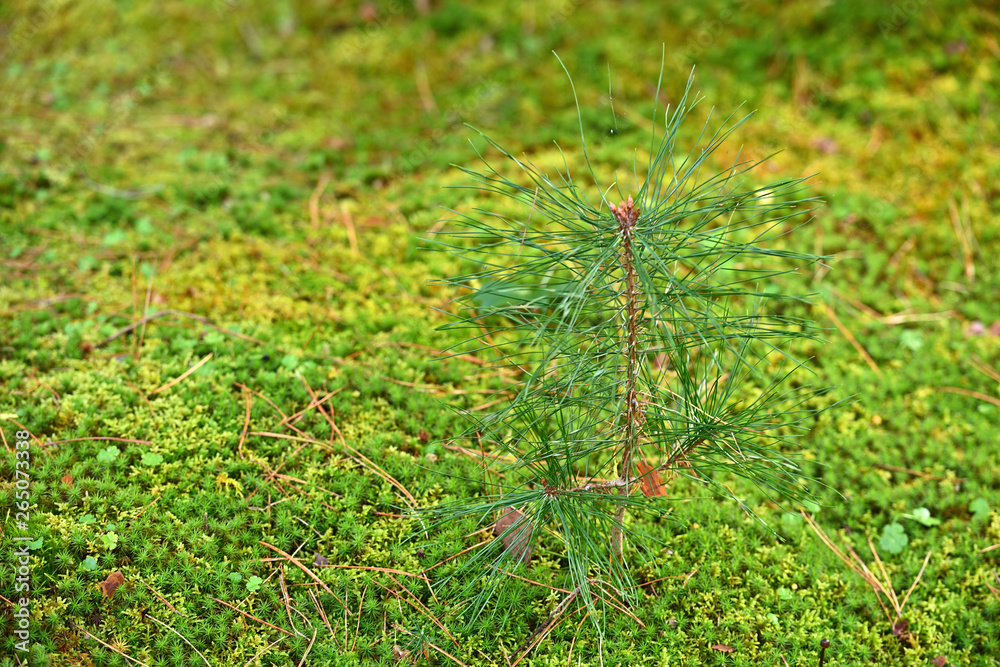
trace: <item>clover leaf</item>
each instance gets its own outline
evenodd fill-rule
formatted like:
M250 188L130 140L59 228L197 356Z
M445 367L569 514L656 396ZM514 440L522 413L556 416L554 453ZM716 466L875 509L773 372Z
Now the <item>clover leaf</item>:
M884 527L879 543L883 550L893 554L901 553L908 543L908 539L904 527L897 522L893 522Z
M969 509L973 516L973 520L984 520L988 518L990 514L990 507L988 502L984 498L980 497L970 502Z
M121 452L116 446L113 445L101 450L97 455L97 460L104 463L111 463L114 459L118 457Z
M150 452L142 453L141 460L144 465L152 467L157 465L163 462L163 457L162 455Z
M100 540L105 549L112 551L117 547L118 543L118 537L116 533L112 531L100 536Z

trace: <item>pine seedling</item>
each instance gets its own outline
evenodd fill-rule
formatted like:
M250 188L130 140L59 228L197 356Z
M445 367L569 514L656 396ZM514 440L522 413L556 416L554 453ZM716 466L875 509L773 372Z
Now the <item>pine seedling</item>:
M711 132L711 113L692 147L681 146L681 126L699 101L689 82L677 106L666 110L662 130L654 126L648 156L635 157L635 189L626 195L617 181L602 184L589 158L581 119L581 149L588 176L583 183L573 178L567 158L554 178L480 133L485 143L508 163L496 169L481 152L482 169L461 168L478 192L512 199L504 209L455 213L455 229L433 242L475 269L444 282L460 291L457 312L445 329L467 329L469 342L460 350L492 355L518 378L510 400L489 414L467 413L470 449L483 450L482 463L490 482L485 496L455 500L426 510L438 525L471 517L492 528L497 538L472 553L459 573L468 583L463 592L475 617L511 578L505 573L526 562L544 533L562 544L571 579L571 596L586 603L596 620L602 607L633 598L628 556L649 543L636 529L635 514L664 514L670 481L683 476L712 495L729 496L753 516L752 509L731 489L734 477L742 478L774 500L793 505L810 497L797 466L789 453L818 410L808 401L822 391L785 381L803 365L790 348L798 339L811 338L809 323L788 314L788 302L806 298L786 293L782 277L826 258L787 249L784 236L807 221L819 200L804 196L807 179L785 179L756 188L749 174L760 162L739 161L708 177L714 153L748 117L731 116Z

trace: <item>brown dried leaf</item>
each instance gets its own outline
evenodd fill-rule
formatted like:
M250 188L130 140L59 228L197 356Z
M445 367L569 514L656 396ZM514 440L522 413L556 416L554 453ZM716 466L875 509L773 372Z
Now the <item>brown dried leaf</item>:
M313 562L314 566L326 566L330 564L329 559L323 556L318 553L314 553L314 560Z
M530 524L522 523L519 527L501 538L504 548L522 563L529 563L531 555L531 546L532 528ZM493 528L494 536L500 536L523 517L522 512L510 507L505 509Z
M934 667L945 667L947 661L945 656L937 656L933 661Z
M726 653L731 653L735 651L734 647L724 644L718 644L710 646L712 649L718 651Z
M659 472L648 465L645 460L639 459L636 464L640 477L642 493L648 497L662 496L666 494Z
M72 474L67 474L67 475L62 476L61 481L68 486L71 487L73 486L73 478Z
M109 575L106 580L100 583L104 597L112 597L115 593L117 589L124 581L124 577L120 571L116 571Z
M410 650L404 649L398 644L394 644L392 650L395 658L400 661L406 659L410 654Z

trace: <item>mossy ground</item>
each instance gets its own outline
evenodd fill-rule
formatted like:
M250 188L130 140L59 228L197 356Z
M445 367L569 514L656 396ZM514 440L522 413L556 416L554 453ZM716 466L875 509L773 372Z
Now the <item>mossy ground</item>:
M428 641L469 665L502 664L559 602L559 593L526 582L505 592L498 617L465 624L452 610L460 601L415 579L364 570L314 568L327 590L264 544L295 554L311 568L315 552L336 563L418 572L481 540L455 528L423 551L401 540L413 527L399 518L401 493L343 450L339 436L404 486L420 504L480 492L474 462L441 447L460 425L443 403L472 408L494 399L504 380L468 359L432 360L456 339L436 331L452 294L427 282L460 270L445 254L423 252L421 240L448 208L497 204L470 191L441 189L464 181L448 164L474 162L466 121L542 163L553 158L553 139L579 164L577 112L553 48L573 73L593 156L603 170L629 174L633 150L646 145L662 45L667 44L662 103L678 96L693 63L708 103L727 113L744 101L758 113L729 148L753 158L784 148L761 177L820 174L814 191L830 203L787 242L838 256L834 268L781 285L817 291L817 305L801 311L829 327L828 343L812 348L818 380L854 403L823 415L804 442L820 487L819 525L868 555L864 538L899 520L910 540L900 554L882 553L897 591L909 587L929 549L933 555L904 612L913 639L906 646L894 636L871 591L800 520L746 494L782 537L778 539L721 500L677 503L677 523L651 523L642 528L671 546L637 576L654 584L634 612L645 628L621 614L608 615L603 665L814 665L821 637L833 639L826 665L994 664L1000 652L1000 601L990 592L1000 544L999 409L987 400L939 390L949 386L997 398L998 382L980 370L1000 367L1000 335L969 335L970 323L1000 321L998 105L1000 70L996 12L964 2L729 3L679 4L553 0L469 5L436 1L424 16L411 3L177 2L63 3L5 3L0 143L0 411L7 445L0 488L4 516L2 596L13 594L14 432L19 422L42 443L32 449L32 664L126 665L125 659L90 636L145 664L297 665L308 649L307 664L396 664L394 644L426 663L449 663ZM557 627L521 665L599 664L598 636L579 613ZM541 544L531 578L552 587L566 584L556 544ZM329 420L313 407L292 425L324 445L257 434L295 434L282 419L310 407L312 391L328 398ZM102 346L105 339L144 316L169 309L209 318L217 327L184 316L160 317ZM10 607L4 602L1 666L17 664ZM126 582L108 599L98 584L117 570ZM920 506L942 523L928 528L904 516ZM406 584L427 613L386 591ZM433 581L461 569L461 557L428 572ZM872 357L867 363L831 319L830 312ZM153 392L207 359L196 371L165 390ZM969 511L977 498L985 498L991 513ZM218 599L285 631L240 615ZM335 595L359 615L346 617Z

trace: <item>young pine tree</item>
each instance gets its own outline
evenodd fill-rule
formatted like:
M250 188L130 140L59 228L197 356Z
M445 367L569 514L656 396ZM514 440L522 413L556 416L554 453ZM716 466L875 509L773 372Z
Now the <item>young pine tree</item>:
M785 179L755 188L746 176L758 163L736 162L706 178L712 155L750 115L709 132L710 116L693 147L680 147L680 129L694 106L690 79L679 104L666 111L663 131L654 130L645 164L635 166L635 190L626 194L618 182L600 183L588 155L581 120L581 147L588 183L574 181L567 163L552 177L482 135L518 176L507 176L481 156L482 170L463 169L479 191L507 197L519 205L515 214L481 210L459 216L441 247L471 263L477 270L445 282L462 289L457 316L446 328L465 328L478 351L485 349L519 378L511 400L486 416L467 414L472 449L485 449L484 465L496 474L486 496L459 499L427 510L441 522L471 517L493 527L499 538L477 551L466 564L471 613L478 614L509 577L504 572L530 559L532 545L546 532L568 561L573 594L592 606L608 598L630 598L629 547L644 547L633 515L663 513L670 480L683 475L717 495L728 496L752 513L728 484L735 475L778 501L796 503L809 496L795 462L783 453L816 414L805 402L819 392L784 382L800 366L788 344L810 335L808 323L782 313L788 300L801 299L778 288L781 276L825 258L786 249L783 237L797 224L804 224L818 200L804 197L805 179Z

